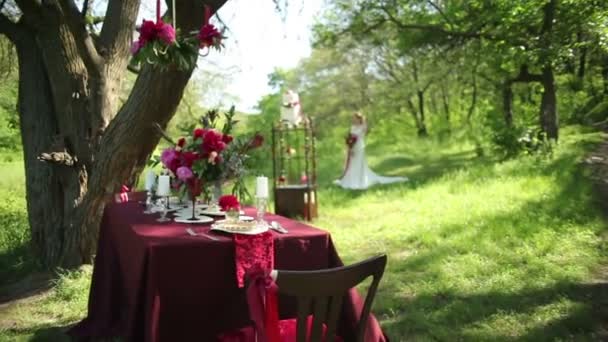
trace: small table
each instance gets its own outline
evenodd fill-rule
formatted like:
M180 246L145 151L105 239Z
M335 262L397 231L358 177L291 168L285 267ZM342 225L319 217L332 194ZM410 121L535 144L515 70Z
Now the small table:
M244 289L237 287L233 237L228 234L209 232L209 225L195 225L156 222L157 215L144 215L141 204L130 202L108 204L102 220L90 291L87 317L70 330L69 334L76 338L120 336L130 341L213 341L216 334L245 326L250 323ZM273 232L275 239L275 268L293 270L314 270L342 266L328 232L277 215L268 215L266 219L277 221L289 231L288 235ZM348 333L357 321L363 302L354 288L346 297L338 332L348 341ZM368 322L366 342L387 341L376 320L372 315ZM295 302L282 296L279 300L281 318L295 317ZM215 242L203 236L191 236L184 231L189 226L218 238ZM246 209L246 213L253 214L254 209Z

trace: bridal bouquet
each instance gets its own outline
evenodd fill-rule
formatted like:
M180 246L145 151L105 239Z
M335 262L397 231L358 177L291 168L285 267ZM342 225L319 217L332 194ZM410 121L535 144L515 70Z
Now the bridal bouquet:
M346 143L349 148L352 148L354 144L355 144L357 140L357 136L353 134L350 133L346 136L345 141Z
M246 161L248 157L248 152L255 148L260 147L263 143L263 137L257 132L253 137L245 138L236 138L230 134L235 123L233 119L235 112L233 107L224 115L225 121L221 129L216 128L219 114L215 110L209 111L202 119L203 127L194 129L190 136L182 137L174 144L169 137L165 137L175 145L164 150L159 159L174 178L174 187L183 192L188 192L193 200L212 185L233 179L235 183L231 193L247 197L248 193L243 182L243 178L247 173Z

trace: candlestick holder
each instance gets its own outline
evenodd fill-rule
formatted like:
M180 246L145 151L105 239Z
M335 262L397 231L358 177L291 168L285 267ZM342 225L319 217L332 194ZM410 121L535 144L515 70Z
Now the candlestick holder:
M146 201L145 203L146 207L144 213L145 214L152 214L153 212L152 208L153 208L152 196L152 192L151 191L147 191Z
M262 225L267 224L265 220L264 221L264 217L266 210L268 199L264 197L257 197L256 199L257 219L258 224Z

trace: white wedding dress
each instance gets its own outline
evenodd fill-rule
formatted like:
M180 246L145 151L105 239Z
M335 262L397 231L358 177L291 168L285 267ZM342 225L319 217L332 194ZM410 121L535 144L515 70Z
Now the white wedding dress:
M351 128L350 133L356 136L357 139L352 148L350 158L347 163L346 169L341 179L335 180L333 183L347 189L366 189L375 184L384 184L407 181L408 177L389 177L381 176L372 171L368 166L365 154L365 144L364 139L366 134L367 128L365 125L353 125Z

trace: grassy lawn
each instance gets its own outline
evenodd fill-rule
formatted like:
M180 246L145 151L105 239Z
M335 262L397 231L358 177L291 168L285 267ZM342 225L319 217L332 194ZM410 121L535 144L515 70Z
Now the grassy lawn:
M406 146L368 146L371 167L380 173L406 175L412 180L404 184L381 186L364 192L343 190L328 185L338 173L342 161L321 148L320 177L323 181L319 195L321 217L314 224L330 231L344 261L350 263L381 252L389 253L389 263L373 308L392 341L414 340L419 341L483 341L602 340L602 326L608 316L608 292L598 278L608 255L603 238L606 225L592 195L592 186L580 164L584 155L601 136L597 133L586 133L580 129L564 129L562 141L552 158L542 159L524 157L504 162L476 157L473 147L463 146L443 148L435 144L422 142ZM0 309L0 340L58 340L62 338L61 327L80 319L85 312L91 270L86 268L60 276L52 290L36 298ZM3 229L0 235L0 286L36 268L23 246L27 238L21 164L0 164L0 172L8 175L0 183L0 219Z

